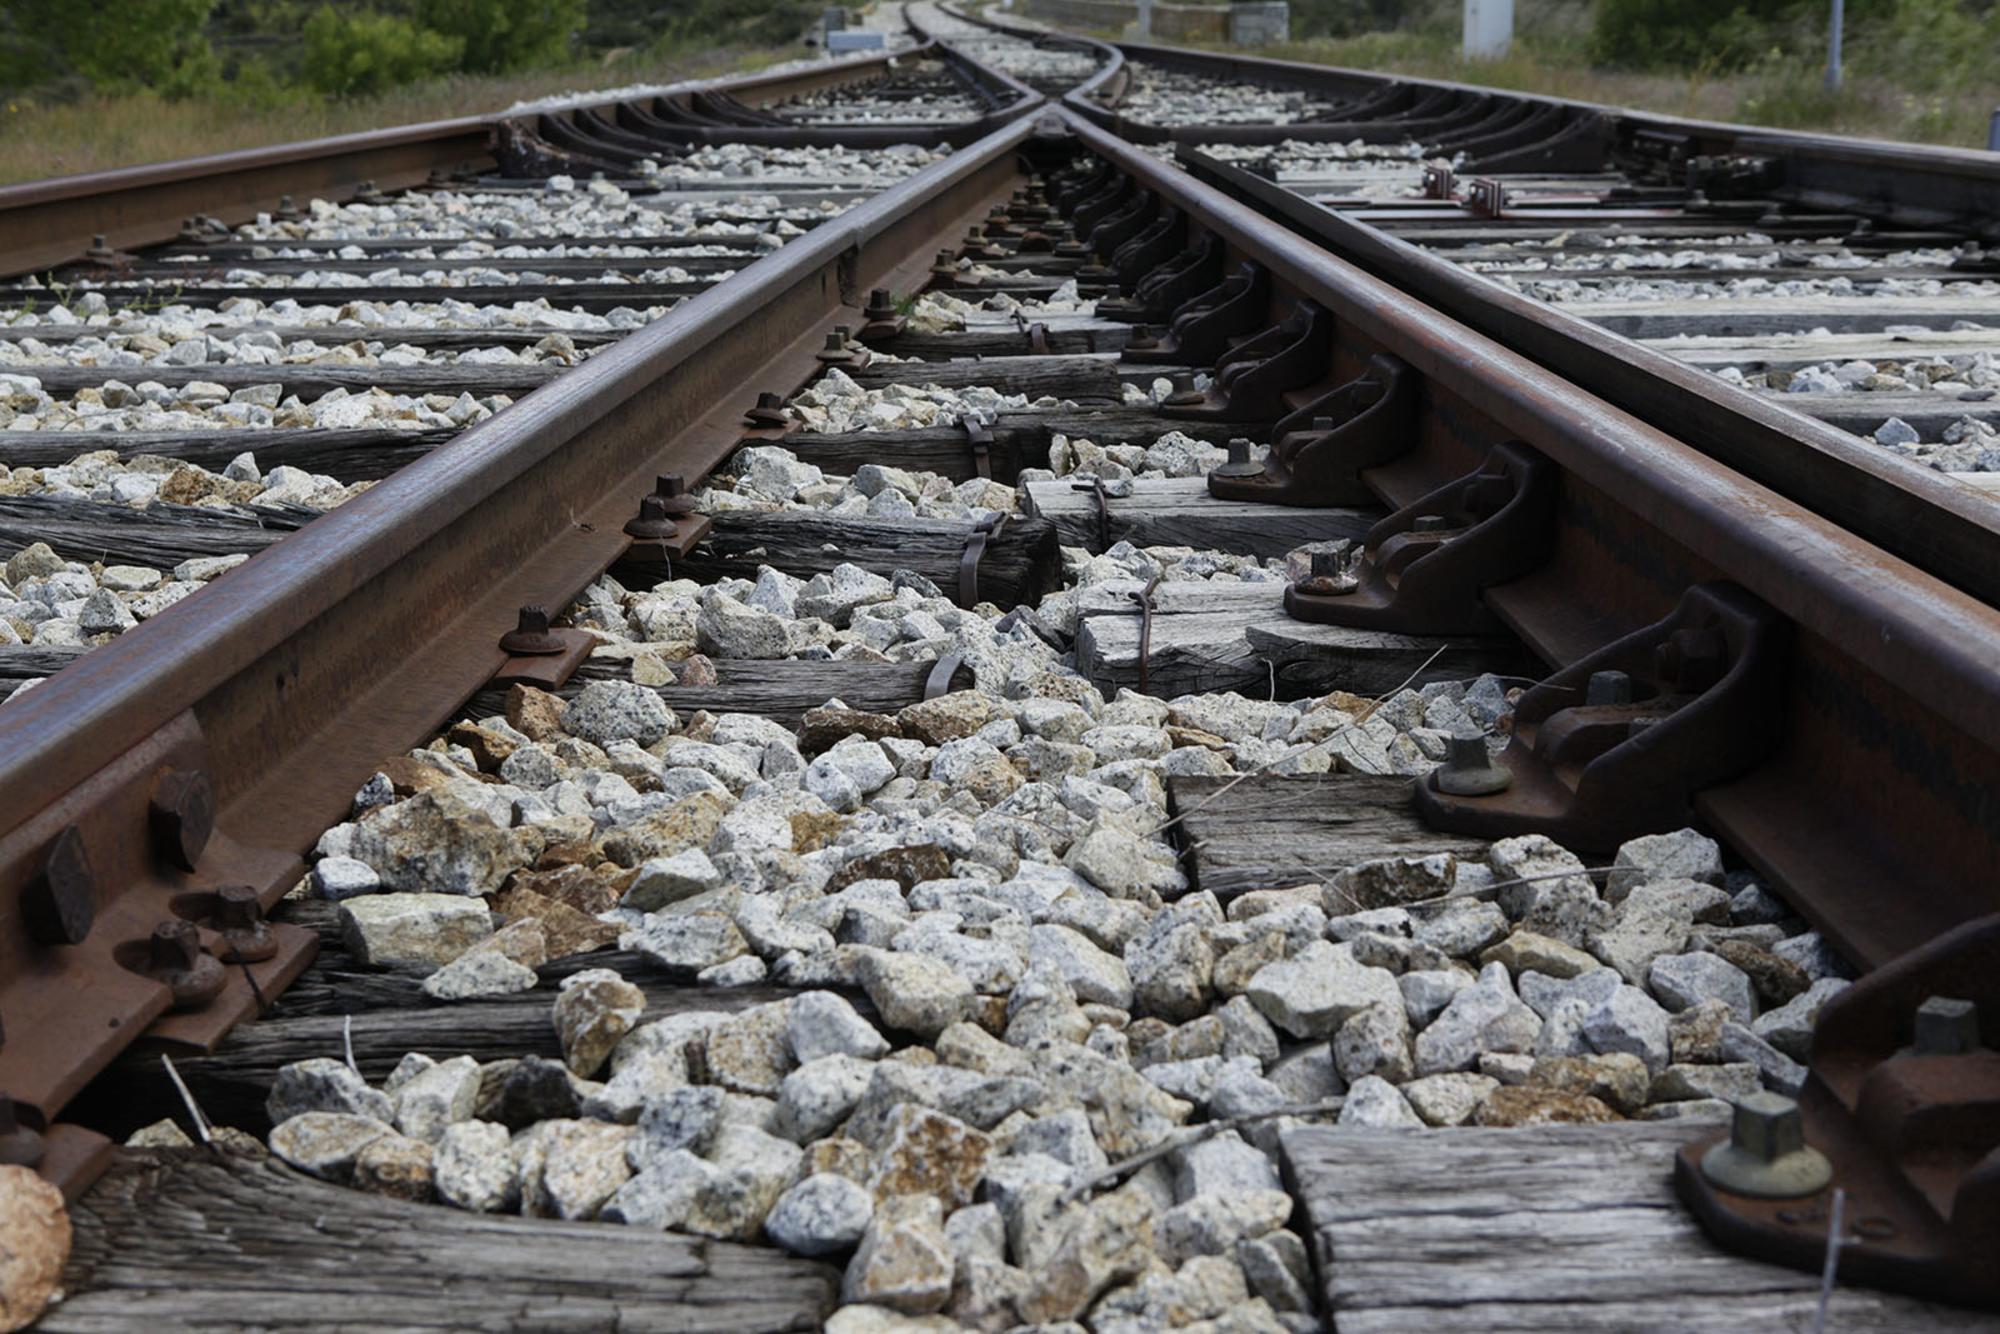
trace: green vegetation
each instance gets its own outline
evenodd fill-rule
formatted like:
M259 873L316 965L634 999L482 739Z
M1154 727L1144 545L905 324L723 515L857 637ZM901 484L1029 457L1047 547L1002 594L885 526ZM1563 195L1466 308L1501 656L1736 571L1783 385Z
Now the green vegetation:
M1496 61L1467 62L1459 53L1460 0L1292 0L1295 41L1281 53L1295 59L1466 81L1716 119L1983 148L1990 114L2000 103L2000 0L1846 0L1844 88L1835 94L1824 87L1829 0L1516 0L1517 37L1511 54Z
M323 93L346 96L374 94L457 66L464 57L465 39L420 26L400 16L366 11L344 14L322 6L305 24L301 81Z
M584 89L712 76L798 54L792 44L815 23L820 0L143 0L0 0L0 183L502 109L516 102Z
M281 98L365 97L426 80L573 68L754 42L779 43L798 37L819 13L817 0L364 0L118 0L114 3L80 3L76 0L9 0L0 6L0 93L13 102L49 106L93 95L148 93L167 100L212 98L264 105Z

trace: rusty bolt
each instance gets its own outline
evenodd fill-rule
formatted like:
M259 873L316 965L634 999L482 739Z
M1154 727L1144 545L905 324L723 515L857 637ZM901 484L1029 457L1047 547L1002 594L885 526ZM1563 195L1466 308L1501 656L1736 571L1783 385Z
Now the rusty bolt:
M761 391L756 405L746 412L744 420L749 425L755 427L782 427L787 424L783 396L770 391Z
M1807 1197L1825 1188L1832 1179L1832 1167L1823 1154L1805 1144L1803 1119L1795 1100L1775 1093L1760 1091L1749 1095L1735 1104L1730 1140L1711 1147L1700 1160L1703 1173L1711 1183L1728 1192L1758 1198L1782 1199Z
M256 892L247 885L222 886L217 892L219 903L217 927L225 945L221 958L226 963L260 962L275 956L278 946L269 925L264 919L261 902Z
M1630 704L1633 699L1633 686L1629 675L1620 671L1598 671L1591 674L1587 682L1585 702L1586 706L1605 706Z
M1263 465L1253 459L1253 442L1246 438L1234 437L1227 442L1227 462L1211 470L1212 475L1227 477L1245 477L1261 475L1264 471Z
M1329 578L1338 577L1344 570L1344 552L1331 550L1315 550L1310 553L1310 574L1316 578Z
M213 788L206 774L200 770L168 769L157 782L149 803L149 823L156 852L166 862L184 871L193 871L213 832L215 807Z
M1964 999L1933 996L1921 1003L1915 1012L1914 1045L1916 1053L1924 1055L1961 1055L1977 1050L1981 1045L1978 1009L1974 1002Z
M1512 772L1495 763L1484 736L1476 734L1453 735L1448 742L1447 759L1442 767L1435 771L1435 783L1438 791L1457 796L1482 796L1497 793L1512 785Z
M278 219L287 221L299 219L301 215L294 202L293 197L287 194L281 196L279 203L274 215Z
M43 1158L43 1143L41 1135L32 1129L20 1123L14 1101L4 1093L0 1091L0 1164L35 1167Z
M76 945L86 939L94 919L96 884L80 831L74 824L62 829L50 846L40 875L27 886L21 901L23 921L30 936L43 945Z
M174 919L159 923L152 932L145 974L169 988L172 994L171 1009L178 1011L199 1008L214 999L224 985L226 975L220 962L203 950L199 929L191 922Z
M550 617L545 607L534 605L523 605L518 610L516 628L500 636L499 649L513 656L550 656L562 654L566 647L564 640L550 629Z
M672 537L677 527L675 521L669 514L663 498L649 494L641 499L638 516L624 525L625 533L636 538L656 540Z

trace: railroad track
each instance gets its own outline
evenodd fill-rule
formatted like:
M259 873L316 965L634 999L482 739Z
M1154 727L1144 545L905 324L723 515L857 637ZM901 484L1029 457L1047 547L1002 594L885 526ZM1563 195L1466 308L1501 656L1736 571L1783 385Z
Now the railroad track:
M1957 1320L1937 1299L1990 1305L1989 1052L2000 710L1986 497L1771 393L1771 348L1677 357L1583 317L1620 278L1584 266L1624 221L1701 243L1676 282L1773 245L1918 281L1931 311L1986 295L1918 247L1977 239L1978 155L1874 155L1873 204L1825 197L1825 144L1770 135L1747 197L1656 182L1718 127L1627 126L1595 108L1126 48L912 4L898 54L0 191L3 491L0 677L0 1086L14 1126L0 1144L69 1197L77 1237L68 1267L8 1276L66 1288L45 1327L491 1323L875 1329L940 1310L965 1326L1489 1327L1512 1304L1541 1328L1651 1325L1694 1268L1712 1275L1689 1320L1811 1309L1815 1278L1714 1251L1671 1195L1732 1244L1816 1273L1829 1229L1813 1156L1779 1151L1801 1122L1861 1226L1843 1258L1836 1303L1851 1328ZM1607 1208L1657 1274L1605 1289L1537 1266ZM1461 223L1454 175L1419 176L1433 151L1482 181L1494 215Z

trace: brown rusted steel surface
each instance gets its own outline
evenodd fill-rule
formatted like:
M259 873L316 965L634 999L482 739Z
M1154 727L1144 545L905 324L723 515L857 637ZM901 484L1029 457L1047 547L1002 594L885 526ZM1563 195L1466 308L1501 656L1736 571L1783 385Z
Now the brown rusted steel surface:
M1366 218L1342 216L1255 175L1184 147L1178 157L1192 174L1273 217L1333 252L1548 367L1742 473L1987 602L2000 604L2000 505L1950 478L1639 343L1558 307L1529 297L1368 225Z
M1831 1161L1832 1180L1808 1195L1764 1199L1728 1190L1702 1171L1702 1159L1725 1135L1689 1144L1676 1157L1675 1180L1680 1196L1717 1241L1762 1258L1816 1272L1823 1265L1833 1189L1843 1190L1846 1225L1839 1272L1843 1280L1902 1289L1928 1298L2000 1308L2000 1083L2000 914L1960 928L1863 978L1827 1003L1815 1026L1810 1073L1798 1099L1807 1144Z
M1689 587L1718 580L1738 584L1792 624L1784 681L1782 738L1775 756L1747 776L1700 793L1695 809L1852 957L1874 966L2000 905L2000 800L2000 613L1401 294L1239 204L1217 200L1190 179L1072 116L1078 137L1227 243L1229 270L1248 260L1270 274L1270 325L1307 297L1334 312L1337 332L1325 387L1356 378L1377 354L1396 356L1424 381L1409 452L1361 474L1380 501L1397 509L1476 469L1490 448L1519 439L1562 469L1550 559L1532 574L1484 591L1486 605L1549 663L1563 666L1668 614Z
M235 224L276 206L281 197L345 199L371 179L382 190L421 184L433 170L482 169L492 167L492 123L484 118L464 118L0 187L0 276L30 272L76 259L97 233L118 249L172 240L186 217L204 213Z
M2000 238L2000 214L1992 205L2000 183L2000 155L1961 148L1911 144L1691 119L1453 82L1267 58L1236 52L1215 52L1120 41L1114 46L1128 58L1214 78L1304 88L1333 98L1376 100L1393 90L1470 107L1484 99L1555 112L1578 128L1598 121L1610 135L1596 149L1651 156L1679 164L1699 156L1734 155L1772 160L1776 167L1774 197L1809 208L1852 209L1902 227L1949 227L1991 239ZM1120 126L1142 141L1191 143L1350 139L1364 134L1367 124L1302 123L1276 126ZM1099 101L1071 93L1065 104L1104 125L1116 119ZM1412 115L1401 125L1409 138L1449 136L1451 128ZM1523 162L1493 169L1530 170ZM1571 152L1582 145L1556 145L1558 151Z
M144 973L150 936L161 922L208 917L221 887L249 884L268 905L297 880L303 850L346 813L354 790L387 757L423 739L508 660L499 643L526 606L562 606L636 541L622 531L663 473L696 480L732 450L758 387L794 388L818 372L814 354L832 323L854 324L871 286L906 292L923 284L928 258L1020 183L1014 152L1030 133L1025 123L1002 131L821 226L639 331L11 703L0 717L0 1086L31 1125L46 1125L87 1078L142 1032L180 1045L208 1048L255 1004L241 966L231 966L217 1000L163 1020L171 991ZM154 795L168 772L201 772L212 795L212 832L185 870L162 834ZM310 944L277 927L278 951L251 967L269 996L306 962Z

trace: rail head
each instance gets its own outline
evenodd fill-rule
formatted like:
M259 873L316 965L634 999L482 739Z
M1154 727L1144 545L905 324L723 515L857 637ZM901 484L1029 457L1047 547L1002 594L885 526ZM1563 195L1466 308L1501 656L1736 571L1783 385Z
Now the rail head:
M1226 272L1268 274L1262 318L1275 321L1313 304L1331 314L1336 363L1356 367L1385 352L1413 373L1418 414L1402 455L1361 475L1392 511L1448 490L1482 468L1489 451L1523 442L1557 468L1549 555L1522 574L1484 589L1482 604L1550 663L1564 667L1667 616L1687 590L1724 580L1759 602L1786 628L1779 688L1764 722L1778 733L1778 751L1745 776L1700 793L1696 809L1850 956L1874 965L1961 921L1994 911L1997 896L1982 868L2000 862L2000 814L1985 797L2000 781L2000 611L1900 559L1301 239L1294 231L1233 200L1221 200L1185 174L1062 109L1077 138L1157 200L1221 243ZM1891 915L1880 910L1882 885L1913 882Z
M745 386L790 388L813 377L826 328L855 317L872 286L918 287L939 244L948 245L1020 183L1017 151L1035 128L1023 120L1001 128L766 256L323 517L0 709L0 1005L10 1040L0 1046L0 1087L45 1123L118 1049L141 1035L206 1047L255 1008L253 991L237 977L205 1010L164 1017L166 990L118 962L156 925L225 885L251 885L268 907L298 878L301 853L346 813L355 788L388 757L429 734L505 662L498 642L522 605L565 605L631 545L622 528L660 473L679 473L692 485L739 442ZM192 871L169 863L146 832L163 783L173 773L197 775L213 830ZM288 977L264 975L256 986L282 988Z

